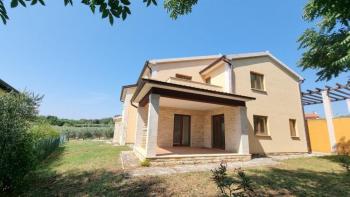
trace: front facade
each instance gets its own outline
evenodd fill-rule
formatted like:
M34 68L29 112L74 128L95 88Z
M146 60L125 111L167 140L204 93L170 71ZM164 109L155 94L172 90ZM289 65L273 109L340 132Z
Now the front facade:
M136 84L123 87L121 97L123 104L121 127L118 138L120 144L133 144L135 153L142 159L147 158L164 158L182 155L197 155L206 156L210 155L239 156L246 159L252 154L303 153L308 151L306 140L304 120L299 88L302 78L268 52L243 54L205 56L185 58L153 60L147 61Z

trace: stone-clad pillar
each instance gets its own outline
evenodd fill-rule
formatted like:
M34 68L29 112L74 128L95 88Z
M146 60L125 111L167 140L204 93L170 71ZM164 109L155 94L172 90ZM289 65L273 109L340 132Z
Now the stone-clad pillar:
M148 118L147 130L146 149L146 157L152 157L156 156L157 141L158 131L159 108L160 96L161 95L155 94L151 94L149 95Z

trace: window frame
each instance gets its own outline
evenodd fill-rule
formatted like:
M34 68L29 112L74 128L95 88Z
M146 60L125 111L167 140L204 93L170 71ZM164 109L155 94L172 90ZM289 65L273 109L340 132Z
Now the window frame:
M259 73L252 71L250 71L250 77L251 89L254 90L265 92L266 92L265 83L265 78L264 74ZM260 80L261 82L262 89L256 88L258 87L253 87L253 80L252 82L253 78L252 77L253 75L256 76L263 78ZM257 77L256 78L257 80Z
M270 136L269 130L268 127L268 116L258 115L253 115L253 129L255 136ZM264 120L264 125L265 131L263 132L257 131L256 128L255 119L258 118L263 118Z
M290 137L291 136L293 138L299 138L299 133L297 127L297 123L296 119L290 118L288 122L289 122ZM294 131L295 135L293 135L292 131L292 127L291 123L293 123Z
M192 80L192 76L185 75L176 73L175 76L175 77L180 79L187 80L191 81Z

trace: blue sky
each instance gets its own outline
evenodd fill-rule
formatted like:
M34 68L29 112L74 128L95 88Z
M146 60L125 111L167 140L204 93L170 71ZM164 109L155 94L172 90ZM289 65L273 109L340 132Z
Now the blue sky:
M26 89L45 96L40 109L40 113L45 115L49 114L67 118L95 118L108 117L121 113L121 105L119 101L120 90L122 85L135 83L144 62L148 59L217 54L225 54L264 51L268 50L293 69L306 78L302 89L322 87L326 84L333 85L337 82L344 83L349 78L350 74L346 73L328 82L315 82L316 78L315 71L310 70L302 72L297 65L302 51L298 50L297 38L309 25L302 20L302 9L306 1L302 0L297 1L291 0L284 1L276 0L263 1L253 0L201 0L190 15L182 17L175 21L169 18L161 3L156 7L146 8L141 0L134 0L132 6L132 14L125 22L117 22L115 26L110 26L107 20L102 20L98 14L93 15L88 8L76 0L73 7L64 7L63 0L47 1L46 7L38 6L27 8L8 9L8 13L11 19L6 26L0 25L0 78L6 81L21 91ZM344 102L333 103L333 110L335 115L346 114L346 106ZM315 111L323 115L322 106L318 105L310 107L305 107L306 111Z

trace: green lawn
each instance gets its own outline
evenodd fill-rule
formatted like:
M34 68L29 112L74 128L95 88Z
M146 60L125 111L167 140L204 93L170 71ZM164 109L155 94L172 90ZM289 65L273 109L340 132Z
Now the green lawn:
M23 190L22 196L214 196L218 194L215 186L210 178L211 172L204 172L159 176L150 176L131 178L121 170L120 158L118 156L120 151L129 149L126 147L116 147L102 142L84 141L70 141L43 162L38 170L30 174L27 178L27 183ZM291 159L283 162L283 164L273 167L268 167L256 168L247 170L247 174L251 177L254 187L258 194L265 196L283 195L302 196L350 196L350 178L337 162L335 156L328 157Z

